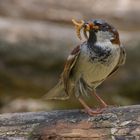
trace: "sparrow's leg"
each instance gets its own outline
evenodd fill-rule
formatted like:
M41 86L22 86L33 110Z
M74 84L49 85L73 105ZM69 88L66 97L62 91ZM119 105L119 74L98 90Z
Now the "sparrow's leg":
M106 108L108 106L101 97L100 98L94 90L93 94L100 103L102 104L103 108Z
M99 110L93 111L85 102L80 96L78 99L79 101L83 106L85 108L85 112L86 112L90 115L95 115L100 114L104 111Z

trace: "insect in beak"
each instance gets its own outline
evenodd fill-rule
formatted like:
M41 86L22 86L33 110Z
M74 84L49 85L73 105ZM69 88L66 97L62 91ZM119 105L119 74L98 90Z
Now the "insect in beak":
M95 24L88 22L90 23L86 23L86 22L82 20L79 22L78 22L74 19L72 19L73 24L74 23L76 30L77 35L80 40L82 39L81 34L80 32L83 27L83 33L85 38L88 39L87 31L90 31L92 28L92 30L96 30L100 28L99 27L94 25Z
M77 35L80 40L82 39L80 31L81 31L81 30L84 26L84 21L82 20L79 22L78 22L74 19L72 19L72 21L75 26Z

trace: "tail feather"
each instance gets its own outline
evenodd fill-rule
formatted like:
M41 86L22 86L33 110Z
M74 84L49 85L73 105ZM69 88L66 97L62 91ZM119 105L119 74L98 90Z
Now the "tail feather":
M48 100L64 100L69 99L69 95L65 92L64 87L64 85L62 81L58 81L60 82L46 94L43 98L43 99Z

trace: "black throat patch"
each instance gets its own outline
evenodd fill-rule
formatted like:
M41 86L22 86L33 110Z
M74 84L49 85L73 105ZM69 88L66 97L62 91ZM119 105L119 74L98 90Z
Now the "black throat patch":
M97 62L104 63L108 61L108 58L111 54L111 48L110 47L106 47L104 48L101 46L93 45L95 46L89 46L88 44L88 47L90 51L90 61L95 62Z
M89 48L90 56L90 61L93 62L99 62L104 64L104 63L108 61L108 58L111 54L111 49L108 45L108 48L107 46L105 47L97 45L96 44L97 39L96 36L95 32L90 32L90 34L89 38L87 42L87 47Z

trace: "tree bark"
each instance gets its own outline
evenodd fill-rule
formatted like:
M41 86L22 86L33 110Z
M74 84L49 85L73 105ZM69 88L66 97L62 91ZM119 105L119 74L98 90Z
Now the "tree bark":
M63 110L48 112L36 112L22 113L4 114L0 115L0 139L17 140L17 139L24 140L64 140L62 139L71 140L69 139L76 140L93 140L91 139L98 140L121 140L119 139L124 140L128 139L135 140L139 140L140 138L140 105L132 105L134 106L116 107L111 107L104 110L103 114L101 114L94 116L90 116L78 110Z

